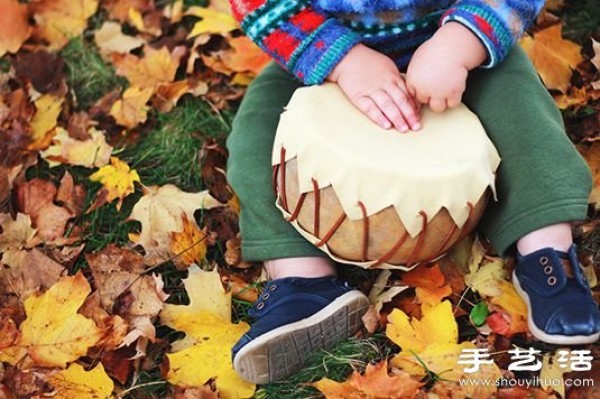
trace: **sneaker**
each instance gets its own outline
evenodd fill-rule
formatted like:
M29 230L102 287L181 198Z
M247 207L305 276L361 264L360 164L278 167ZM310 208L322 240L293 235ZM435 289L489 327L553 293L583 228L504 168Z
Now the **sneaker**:
M513 282L516 289L527 305L528 313L528 326L530 331L537 339L551 344L570 345L592 343L600 339L600 312L597 304L591 294L589 285L582 271L573 244L567 252L558 251L551 248L545 248L524 256L517 255L518 262L513 274Z
M237 343L232 349L233 367L243 378L257 384L263 384L280 380L301 369L309 354L324 349L328 349L357 332L362 326L362 317L370 305L367 297L359 291L351 288L332 277L312 278L289 277L270 281L265 287L261 295L249 312L255 321L250 329Z

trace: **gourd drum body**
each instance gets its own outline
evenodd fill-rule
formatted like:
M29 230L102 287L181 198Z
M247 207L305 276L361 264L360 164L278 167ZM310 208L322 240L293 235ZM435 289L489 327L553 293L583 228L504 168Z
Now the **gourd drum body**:
M422 112L423 130L406 133L380 128L354 107L335 84L326 84L298 89L281 116L273 148L273 180L277 196L277 206L289 222L307 239L338 261L366 267L391 268L409 268L420 262L436 259L475 227L483 212L489 191L495 196L494 181L500 158L476 116L463 105L443 113L435 113L425 107Z

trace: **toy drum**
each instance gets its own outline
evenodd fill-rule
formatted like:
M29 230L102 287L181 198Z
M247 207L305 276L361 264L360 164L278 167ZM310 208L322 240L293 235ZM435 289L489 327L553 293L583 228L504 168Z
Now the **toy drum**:
M422 131L406 133L382 129L354 107L336 84L326 84L298 89L281 116L273 148L273 180L277 198L276 204L286 218L302 235L337 261L354 264L367 268L411 268L420 262L433 260L443 254L457 241L472 231L483 212L489 190L495 197L494 178L500 159L477 117L463 105L442 113L435 113L426 107L422 111Z

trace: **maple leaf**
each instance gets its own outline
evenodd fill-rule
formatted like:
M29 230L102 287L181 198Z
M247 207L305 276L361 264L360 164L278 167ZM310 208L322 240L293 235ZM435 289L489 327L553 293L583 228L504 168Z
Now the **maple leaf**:
M170 245L169 234L173 232L182 232L184 227L183 214L190 220L194 220L193 212L198 209L209 209L223 205L208 194L207 190L202 192L194 193L186 193L173 185L168 184L160 187L154 186L143 188L144 195L134 206L128 220L136 220L141 222L142 227L140 235L131 234L130 239L135 243L142 246L150 256L160 256L169 252Z
M48 382L56 389L54 399L86 399L109 398L114 388L114 384L110 378L106 373L101 362L90 371L86 371L82 366L76 363L72 363L68 368L57 373L48 378Z
M17 75L22 81L31 83L35 90L45 94L56 91L60 88L64 81L64 69L65 63L63 58L59 55L43 50L38 50L32 53L18 53L14 64Z
M67 363L75 360L82 356L101 339L101 332L96 326L94 322L77 313L91 289L81 271L74 276L63 276L46 292L38 296L31 296L24 300L24 306L27 317L19 327L21 334L14 346L0 353L0 361L5 361L14 365L24 357L28 355L36 365L44 367L56 367L65 368Z
M567 370L563 368L558 360L561 356L560 351L557 350L554 355L547 353L542 356L542 366L539 377L540 379L542 388L551 388L560 394L561 398L565 398L565 384L563 375ZM555 381L560 381L560 383L556 385Z
M131 129L146 121L147 117L147 112L149 108L146 104L153 94L154 90L153 88L144 88L144 89L134 86L130 87L123 93L122 98L114 103L110 111L110 115L113 116L118 124Z
M67 130L61 127L57 127L54 135L48 148L40 153L42 157L47 161L50 167L55 167L61 164L68 164L77 166L94 167L102 167L108 164L113 148L106 143L106 139L104 133L92 127L88 131L91 137L86 140L80 140L72 138L69 134Z
M573 106L575 111L582 107L586 105L590 99L590 94L585 87L580 88L572 87L567 94L562 94L554 97L555 102L557 106L561 109L566 109Z
M434 305L440 302L442 298L449 296L452 292L451 286L445 283L445 277L440 268L439 264L436 264L430 267L423 265L403 274L402 281L405 284L409 286L416 287L416 296L420 303L427 305Z
M207 250L206 239L208 233L205 227L202 231L197 225L194 220L190 221L185 214L183 217L183 232L171 232L171 251L174 256L173 260L178 269L185 269L194 264L200 264L205 258Z
M30 122L31 134L31 138L33 142L29 145L29 150L41 150L47 148L52 138L53 130L56 126L59 114L61 113L64 99L50 94L45 94L35 101L35 106L37 110L33 118Z
M526 36L520 41L521 46L529 56L545 84L548 89L555 89L560 91L566 93L570 83L572 72L583 59L580 46L568 40L562 38L562 24L556 24L540 31L536 33L534 37Z
M130 54L113 54L112 57L118 75L126 77L132 86L135 86L141 89L152 89L153 94L161 84L169 83L173 81L183 53L183 48L179 47L170 52L167 47L163 47L157 50L147 46L144 49L144 57L140 57Z
M128 53L132 50L145 44L145 40L138 37L135 37L123 34L121 28L122 28L120 24L112 21L106 21L99 30L94 32L94 40L99 49L101 54L105 57L113 53Z
M66 273L66 269L61 265L36 249L30 251L18 250L12 250L4 251L0 263L3 267L0 268L0 294L15 294L22 298L28 297L41 289L44 290L50 288L62 275Z
M117 210L120 210L124 198L131 194L135 191L135 182L141 182L137 171L130 169L129 165L115 157L111 157L110 162L112 164L103 167L89 177L90 180L102 183L107 193L106 196L106 201L111 202L116 199L120 199L117 205Z
M229 51L223 54L222 59L223 63L231 70L237 72L250 72L255 75L258 75L267 65L271 61L271 57L269 56L263 51L246 36L242 36L229 39L228 44L232 47L232 51Z
M185 14L202 18L202 20L196 23L188 36L188 39L207 33L224 35L231 31L239 28L239 25L230 13L225 13L225 12L209 8L196 6L192 6L187 10Z
M0 253L10 250L19 250L24 248L33 238L37 230L31 227L31 219L29 216L22 213L18 213L14 221L11 216L7 214L0 214L0 226L2 229L2 233L0 233Z
M167 379L172 384L187 387L199 387L214 378L216 386L222 398L228 399L253 397L255 385L241 379L233 369L231 358L231 349L237 341L250 327L244 322L231 324L231 293L226 293L222 286L218 271L206 272L194 265L189 268L189 277L183 281L190 300L190 305L165 305L159 316L162 323L172 328L187 333L185 338L172 344L173 349L178 352L168 354L169 364Z
M98 8L99 0L44 0L32 2L30 6L33 13L36 24L33 34L34 37L45 40L49 43L49 49L54 50L60 49L66 45L71 38L81 35L86 27L88 18L95 14Z
M27 5L19 3L18 0L0 0L0 9L2 9L0 16L0 57L3 57L7 52L16 53L24 42L28 39L32 31L32 27L28 23L29 14Z
M345 399L349 398L382 399L410 399L416 397L420 387L424 384L411 378L410 374L400 371L396 372L391 377L388 373L388 365L387 361L382 361L376 364L368 364L363 375L356 371L344 382L341 383L325 378L311 384L325 395L325 399Z
M65 208L69 210L74 215L80 215L83 210L85 205L86 191L83 185L76 185L71 174L67 170L60 182L60 183L55 200L61 202Z
M122 22L127 22L130 8L131 9L139 10L141 12L145 12L150 11L154 9L154 0L102 0L102 7L109 11L109 17L112 19L116 19Z

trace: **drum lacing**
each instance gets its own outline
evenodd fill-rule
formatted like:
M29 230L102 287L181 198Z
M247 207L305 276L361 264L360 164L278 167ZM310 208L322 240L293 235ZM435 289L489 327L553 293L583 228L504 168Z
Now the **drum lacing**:
M281 195L282 207L285 211L289 213L286 191L286 174L285 161L286 149L282 145L280 153L280 165L279 169L281 172L281 190L279 190Z
M346 213L342 213L342 214L334 224L331 228L319 242L315 244L318 247L322 246L328 242L334 234L344 221L346 217Z
M315 203L314 208L314 226L313 230L316 237L319 237L320 227L320 192L317 181L313 178L311 178L312 184L313 184L314 198Z

